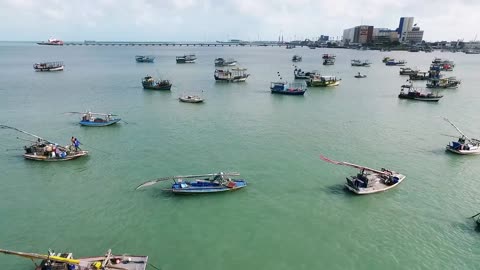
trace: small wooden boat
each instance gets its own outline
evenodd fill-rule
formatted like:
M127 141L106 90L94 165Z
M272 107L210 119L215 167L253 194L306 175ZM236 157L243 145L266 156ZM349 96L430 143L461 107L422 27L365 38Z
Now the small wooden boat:
M406 177L406 176L399 173L382 168L381 170L377 170L373 169L363 166L354 164L347 162L341 162L332 160L324 156L320 156L321 159L327 162L337 165L341 165L348 166L360 169L360 173L356 175L352 176L346 178L347 182L345 186L348 190L356 194L361 195L371 194L386 191L395 187L399 185Z
M364 67L370 67L370 63L371 64L368 60L366 60L362 62L361 60L355 59L356 60L351 60L351 66Z
M191 95L184 95L179 97L179 101L187 103L201 103L205 100L199 96Z
M295 65L294 74L294 78L297 79L311 79L309 78L315 75L319 75L318 71L304 71L296 66Z
M292 58L293 63L294 62L298 62L302 61L302 57L298 55L294 55Z
M408 67L406 68L400 68L399 74L402 75L415 75L420 71L418 70L414 70Z
M136 62L143 63L153 63L155 59L155 56L151 55L139 55L135 56L135 58Z
M106 270L110 269L127 270L145 270L148 263L148 256L138 255L127 255L129 254L116 255L112 254L110 249L104 256L100 256L77 258L73 258L73 254L68 252L60 253L56 253L50 250L49 250L47 255L43 254L20 252L0 249L0 253L19 256L33 261L35 265L35 270L97 270L102 269ZM35 260L42 260L38 265L34 260Z
M307 86L312 87L322 87L337 86L340 84L340 80L342 79L339 79L334 76L324 76L316 75L307 80Z
M391 59L389 60L385 63L387 67L388 66L404 66L407 62L403 60L395 61L397 60Z
M422 101L429 102L437 102L444 96L437 94L439 93L423 93L422 89L418 88L414 88L412 84L408 84L410 85L402 85L401 90L398 96L401 99L406 99Z
M30 136L35 138L35 141L29 141L32 143L29 145L24 147L25 151L24 158L29 160L42 161L64 161L76 159L80 157L88 155L88 151L82 150L79 147L80 143L78 140L72 141L73 145L61 146L31 133L12 127L4 125L0 125L0 128L5 129L10 129Z
M148 75L142 79L142 85L144 89L153 90L171 90L172 84L169 80L156 80L152 77Z
M83 126L97 127L101 127L108 126L115 124L122 120L119 118L113 118L113 117L118 115L106 113L97 113L86 111L88 112L69 112L67 113L74 114L81 114L82 118L79 124Z
M174 180L172 187L164 190L172 192L176 194L192 194L215 193L239 190L247 186L247 182L243 179L232 179L231 176L238 176L241 174L235 173L228 173L218 172L220 173L209 174L178 176L165 177L146 182L138 186L136 189L138 189L156 184L161 181ZM190 181L183 181L186 179L194 179Z
M249 76L249 75L251 75L246 73L247 68L232 68L231 70L227 69L226 70L216 69L214 73L214 78L216 81L231 82L245 82Z
M195 54L191 54L189 55L177 56L176 58L176 62L177 64L188 63L195 63L196 59L197 59Z
M449 144L446 146L446 150L456 154L465 155L469 155L480 154L480 140L478 139L470 138L465 135L460 129L449 120L445 117L444 120L451 124L461 135L462 136L458 138L458 141L453 141Z
M368 75L358 73L358 74L353 77L357 78L366 78L367 76Z
M38 72L47 72L58 71L62 71L64 70L64 66L63 62L59 61L55 62L49 62L35 63L33 66L34 70Z
M215 66L221 67L228 66L235 66L237 63L238 62L233 59L230 59L226 60L223 58L216 58L214 62Z
M270 85L271 93L273 94L294 95L304 95L307 89L304 82L302 83L298 83L278 82L271 82L271 87Z
M63 46L64 44L65 43L61 40L60 40L53 38L49 38L51 39L47 39L49 40L45 42L39 42L36 44L41 45L59 46Z

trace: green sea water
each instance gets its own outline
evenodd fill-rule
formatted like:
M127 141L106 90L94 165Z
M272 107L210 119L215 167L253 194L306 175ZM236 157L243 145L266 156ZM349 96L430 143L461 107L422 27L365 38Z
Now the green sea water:
M76 136L90 152L89 157L69 162L46 163L23 160L21 149L27 142L18 139L27 137L9 130L0 130L0 248L44 254L48 248L73 252L76 257L104 254L109 247L117 254L127 253L148 255L152 264L163 270L184 269L210 270L237 269L477 269L480 264L479 235L470 216L480 211L479 192L480 157L448 155L443 149L451 139L440 134L457 135L455 130L441 118L446 116L470 136L480 136L478 117L480 56L437 52L421 53L298 48L291 50L273 47L145 47L73 46L53 47L28 44L5 43L0 45L0 123L20 128L62 144L68 144L70 136ZM398 75L399 67L385 67L381 61L384 56L405 59L409 66L426 70L434 57L448 58L456 63L455 70L447 74L463 80L459 89L442 91L444 98L437 104L398 100L397 95L406 78ZM234 193L194 196L174 196L161 190L172 183L166 183L136 191L135 187L145 181L162 176L218 172L237 171L250 183L246 189ZM375 168L385 167L407 175L406 180L394 190L369 196L354 196L342 189L345 177L356 173L356 169L328 164L319 159L319 154ZM269 91L270 81L277 80L277 71L287 80L293 80L292 54L303 55L303 62L296 64L304 70L318 69L323 75L334 75L342 78L340 86L333 88L310 88L303 97L271 95ZM216 83L213 78L215 57L234 58L252 74L245 84ZM88 110L119 114L126 122L102 129L78 126L79 117L64 112ZM140 81L147 74L172 80L172 92L144 91ZM1 270L33 269L30 260L0 255ZM41 61L65 61L65 71L56 73L35 73L31 64ZM201 94L207 101L203 104L178 103L178 96L184 93ZM198 58L197 64L175 64L175 56L194 52ZM157 57L154 64L135 63L134 55L151 53ZM350 59L369 59L373 63L370 68L350 67ZM321 66L323 53L337 54L335 66ZM368 75L365 80L352 77L359 71Z

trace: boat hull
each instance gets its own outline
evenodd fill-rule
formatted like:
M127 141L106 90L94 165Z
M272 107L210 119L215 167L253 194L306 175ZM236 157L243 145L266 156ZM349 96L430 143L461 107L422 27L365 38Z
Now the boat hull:
M115 124L121 120L122 119L112 119L112 120L104 122L100 122L84 121L80 121L79 124L83 126L98 127L102 127L111 125Z
M59 66L61 67L49 68L35 68L34 70L37 72L47 72L62 71L64 70L64 66Z
M437 102L444 96L436 97L414 97L406 95L399 94L401 95L397 96L401 99L405 99L421 101L426 102Z
M394 176L398 177L398 182L392 185L386 185L381 183L377 183L376 185L372 187L362 188L357 188L347 183L345 185L346 188L350 191L358 195L365 195L377 193L386 191L395 187L399 185L406 177L406 176L399 174L395 174Z
M170 191L174 193L175 194L196 194L215 193L219 193L223 192L234 191L245 188L247 186L247 182L244 180L232 180L235 184L235 186L230 188L222 185L193 186L189 186L185 188L178 188L172 187L172 189L168 189L168 191Z
M446 147L447 152L448 151L456 154L463 155L476 155L480 154L480 148L473 150L459 150L455 149L448 145Z
M183 98L179 98L180 103L181 102L188 103L203 103L204 100L202 99L191 99Z
M46 156L41 156L33 154L25 154L23 155L25 159L37 161L57 162L58 161L66 161L75 159L88 155L88 151L80 151L75 154L66 156L65 158L50 158Z
M145 86L144 84L143 88L146 90L164 90L168 91L171 90L172 85L160 86L159 87L153 86Z
M305 94L306 90L298 91L279 90L277 90L271 89L271 93L274 94L290 95L301 96L299 95L303 96Z

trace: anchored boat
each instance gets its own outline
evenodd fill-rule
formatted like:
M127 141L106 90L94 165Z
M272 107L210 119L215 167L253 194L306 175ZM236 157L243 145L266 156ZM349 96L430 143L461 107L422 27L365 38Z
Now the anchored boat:
M335 63L335 58L330 58L328 59L324 59L323 64L324 65L334 65Z
M276 82L271 82L271 87L270 85L271 93L273 94L294 95L304 95L307 89L304 82L300 83L277 82Z
M36 139L35 141L26 140L31 142L31 144L27 146L24 146L25 151L24 158L29 160L44 161L63 161L72 160L87 155L89 151L82 150L79 148L80 142L72 137L72 145L62 146L47 140L31 133L12 127L4 125L0 125L0 128L14 130L19 132L30 136Z
M82 118L79 124L85 126L98 127L102 127L112 125L122 120L119 118L114 118L115 114L103 113L96 113L88 111L86 112L69 112L67 113L74 114L81 114Z
M406 177L406 176L396 172L382 168L381 170L377 170L373 169L363 166L341 161L341 162L332 160L324 156L320 156L321 159L327 162L337 165L341 165L348 166L360 169L360 171L357 175L351 176L346 178L347 182L345 186L347 189L356 194L361 195L371 194L385 191L393 188L400 184Z
M444 89L457 89L461 82L454 77L449 77L447 78L433 78L429 79L430 82L426 84L427 89L428 88L432 88L437 89L439 88Z
M340 84L340 80L342 79L339 79L334 76L324 76L316 75L312 77L307 81L307 86L312 87L322 87L337 86Z
M179 97L179 101L187 103L201 103L205 100L199 96L191 95L184 95Z
M420 71L418 70L414 70L408 67L406 68L400 68L399 74L402 75L414 75L418 73Z
M151 55L139 55L135 56L135 58L136 62L143 63L153 63L155 59L155 56Z
M237 63L237 61L233 59L230 59L226 60L223 58L216 58L214 61L215 66L221 67L228 66L235 66Z
M445 117L444 120L451 124L461 135L462 136L458 138L458 141L453 141L449 144L446 146L446 150L457 154L464 155L480 154L480 140L472 138L467 137L460 129L449 120Z
M36 44L40 45L44 45L59 46L63 46L64 44L65 43L61 40L60 40L53 38L49 38L51 39L47 39L49 40L45 42L39 42Z
M385 62L386 66L404 66L406 63L406 61L402 60L397 61L393 59L388 60L386 63Z
M243 179L232 179L231 176L239 176L239 173L228 173L218 172L220 173L195 175L165 177L146 182L138 186L136 189L138 189L156 184L162 181L173 180L174 182L170 189L163 189L177 194L190 194L213 193L233 191L247 187L247 182ZM192 180L186 181L186 179L194 179Z
M366 60L362 62L361 60L355 59L356 60L351 60L351 66L366 67L370 67L370 63L371 64L368 60Z
M155 90L171 90L172 85L170 81L168 80L156 80L152 77L148 75L142 79L142 85L144 89Z
M358 74L353 77L358 78L365 78L368 76L364 74L361 74L359 71Z
M401 99L406 99L422 101L431 102L437 102L444 96L437 94L439 93L425 93L419 88L414 88L412 84L408 85L402 85L400 93L398 96Z
M33 66L34 70L38 72L43 72L48 71L46 72L53 71L62 71L64 70L64 66L63 62L59 61L55 62L49 62L35 63Z
M130 255L126 254L118 255L113 255L109 249L104 256L100 256L77 258L78 259L73 258L73 254L68 252L60 253L56 253L50 250L49 250L47 255L42 254L21 252L0 249L0 253L19 256L33 261L35 265L35 270L97 270L101 269L106 270L110 269L127 270L145 270L147 266L148 256L138 255ZM41 260L40 264L37 265L34 260Z
M251 75L246 73L247 68L233 68L231 69L222 70L220 69L216 69L214 73L214 77L216 81L235 82L245 82L247 78Z
M302 57L298 55L294 55L292 58L293 63L294 62L298 62L302 61Z
M319 75L318 71L304 71L296 66L295 65L294 74L294 78L297 79L308 79L313 76L315 75Z
M322 57L324 59L335 59L336 57L336 55L330 54L323 54Z
M192 54L188 55L178 56L176 57L176 61L177 65L179 63L195 63L196 59L197 59L195 54Z

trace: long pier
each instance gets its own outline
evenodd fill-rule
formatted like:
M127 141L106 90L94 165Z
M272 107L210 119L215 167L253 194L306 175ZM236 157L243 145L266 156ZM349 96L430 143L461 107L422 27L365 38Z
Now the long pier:
M286 43L271 43L249 42L242 43L214 42L122 42L94 41L87 41L83 42L65 42L64 45L69 46L169 46L176 47L174 46L199 47L230 47L247 46L252 47L252 46L275 47L279 47L286 46Z

